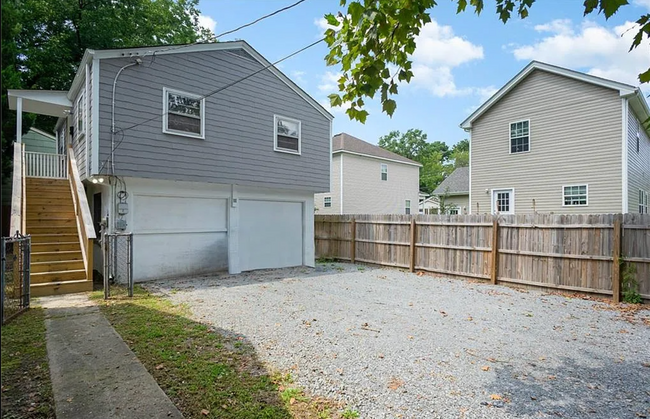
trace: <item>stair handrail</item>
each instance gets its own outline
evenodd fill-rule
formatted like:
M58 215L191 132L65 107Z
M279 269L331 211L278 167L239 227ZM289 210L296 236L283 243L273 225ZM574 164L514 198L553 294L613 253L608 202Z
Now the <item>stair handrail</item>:
M86 275L86 280L92 280L93 266L93 241L96 237L94 227L90 210L83 185L81 181L75 157L73 148L69 146L68 155L68 174L73 200L75 215L79 236Z
M26 230L25 226L26 220L26 207L25 203L26 199L25 189L24 166L24 144L16 142L14 144L13 168L12 191L12 199L10 225L10 235L17 233L25 234Z

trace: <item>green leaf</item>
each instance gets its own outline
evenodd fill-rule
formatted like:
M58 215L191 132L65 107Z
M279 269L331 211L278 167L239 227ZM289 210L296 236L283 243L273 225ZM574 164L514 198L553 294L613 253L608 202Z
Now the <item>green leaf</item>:
M340 96L340 95L334 93L334 94L327 95L330 101L331 106L334 107L341 106L342 104L342 99Z
M648 70L642 73L638 76L640 83L650 83L650 69L648 69Z
M349 4L348 8L348 12L350 15L351 21L355 24L358 22L365 10L363 6L359 3L355 1L354 1Z
M621 6L629 4L627 0L601 0L601 10L604 14L607 20L618 11Z
M324 17L328 24L334 26L339 26L340 22L338 20L334 15L330 13L331 14L326 14Z
M382 109L387 115L392 116L397 106L396 102L392 99L386 99L382 104Z

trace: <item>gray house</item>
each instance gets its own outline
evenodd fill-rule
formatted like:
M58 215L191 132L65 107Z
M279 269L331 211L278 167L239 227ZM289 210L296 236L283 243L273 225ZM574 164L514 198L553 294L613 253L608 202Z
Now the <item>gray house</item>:
M12 109L58 116L57 133L58 146L62 153L73 153L94 223L107 218L109 231L129 231L134 233L134 276L136 280L194 274L223 269L236 273L249 270L314 264L313 219L313 193L329 191L330 180L332 115L244 41L217 43L86 51L69 92L9 91Z
M641 123L650 117L650 109L640 89L634 86L535 61L528 65L462 123L461 127L470 133L470 158L469 197L471 213L609 213L648 212L648 196L650 192L650 130Z
M458 167L433 191L432 195L437 196L446 213L451 215L460 214L467 214L469 211L469 167Z

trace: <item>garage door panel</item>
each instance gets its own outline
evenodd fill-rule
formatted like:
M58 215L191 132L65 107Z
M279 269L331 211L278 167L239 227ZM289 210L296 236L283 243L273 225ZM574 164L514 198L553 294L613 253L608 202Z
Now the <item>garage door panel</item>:
M303 208L301 202L291 202L240 200L239 245L240 269L243 271L257 269L286 267L303 265Z

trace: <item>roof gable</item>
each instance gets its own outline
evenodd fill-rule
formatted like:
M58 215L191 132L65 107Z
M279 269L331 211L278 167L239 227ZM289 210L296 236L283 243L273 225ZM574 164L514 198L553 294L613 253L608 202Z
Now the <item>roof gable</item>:
M460 124L460 127L466 130L471 129L472 123L486 112L495 104L520 83L536 70L546 71L551 73L607 88L619 91L621 97L630 97L635 101L642 101L641 106L648 110L648 106L640 90L634 86L602 78L576 71L536 61L532 61L522 70Z
M334 136L332 140L332 153L338 153L345 152L354 154L402 163L420 167L422 164L377 146L345 133L341 133Z
M434 195L457 194L469 194L469 167L459 167L454 170L433 192Z

